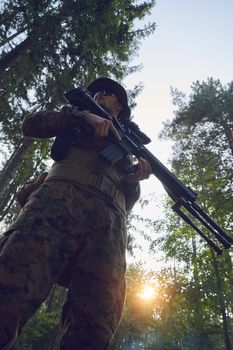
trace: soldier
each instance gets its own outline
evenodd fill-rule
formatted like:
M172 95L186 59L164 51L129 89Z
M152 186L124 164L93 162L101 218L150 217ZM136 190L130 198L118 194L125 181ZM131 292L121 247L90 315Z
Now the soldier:
M76 112L65 106L60 112L50 111L35 112L26 117L22 126L24 136L35 138L46 138L60 135L66 130L80 125L80 121L87 123L94 129L94 134L90 136L81 135L73 139L63 155L56 160L42 184L29 197L15 222L9 227L8 236L0 255L0 349L4 350L13 345L24 325L48 296L54 284L58 284L68 288L67 299L62 311L62 336L60 350L105 350L120 320L124 304L125 290L125 254L127 241L125 216L140 196L139 181L148 178L151 173L150 165L143 159L139 159L138 171L131 175L125 175L124 168L128 158L110 167L98 157L98 152L106 146L110 131L118 141L120 137L111 121L86 111ZM108 78L99 78L91 83L87 88L98 104L104 108L111 118L130 119L130 113L126 91L120 84Z

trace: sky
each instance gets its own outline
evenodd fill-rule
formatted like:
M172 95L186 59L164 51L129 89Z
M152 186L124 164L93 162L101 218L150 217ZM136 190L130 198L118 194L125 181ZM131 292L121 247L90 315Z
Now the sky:
M158 136L163 127L163 122L172 119L174 108L170 92L171 87L176 88L189 96L192 83L198 80L205 81L209 76L219 80L225 85L233 79L233 0L158 0L150 16L145 21L156 22L157 27L154 33L145 39L140 47L137 57L133 60L133 64L143 64L143 69L127 77L123 82L127 89L131 89L141 81L144 87L137 99L137 106L133 112L134 120L140 127L153 141L147 146L159 160L169 167L169 159L172 153L171 142L159 141ZM152 175L151 178L142 182L142 196L147 197L149 193L154 192L157 201L165 194L160 182ZM143 212L144 217L156 218L162 213L151 204ZM135 213L142 213L141 209L137 204L135 208ZM148 260L144 254L136 254L139 258Z

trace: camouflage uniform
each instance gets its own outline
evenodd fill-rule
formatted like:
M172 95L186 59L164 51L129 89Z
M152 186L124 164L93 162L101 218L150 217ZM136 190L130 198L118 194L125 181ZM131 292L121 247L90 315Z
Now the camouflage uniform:
M47 297L54 283L68 287L67 300L63 308L62 319L63 330L60 350L100 350L107 349L111 337L119 322L123 310L125 291L125 265L126 233L125 214L123 209L118 207L107 194L96 188L92 188L66 178L51 178L41 185L36 191L32 193L16 221L8 230L9 237L3 246L0 256L0 350L6 349L13 344L20 333L23 326ZM69 113L55 112L42 112L30 115L23 124L24 133L33 137L49 137L58 134L61 129L73 123L73 117ZM120 179L126 201L126 209L131 207L139 196L139 187L124 185L124 178Z

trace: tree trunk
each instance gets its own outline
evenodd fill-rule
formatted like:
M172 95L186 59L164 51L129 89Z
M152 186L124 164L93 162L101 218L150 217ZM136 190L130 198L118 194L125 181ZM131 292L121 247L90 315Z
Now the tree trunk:
M4 189L0 195L0 222L3 220L8 213L10 208L11 208L12 203L16 200L16 193L18 188L20 184L18 178L18 174L17 174L8 186L4 188ZM30 169L30 170L26 176L24 181L28 180L30 177L34 176L34 175L37 170L43 159L44 158L40 158L37 162L34 167ZM18 211L16 211L16 215L18 214L20 210L20 206L18 206Z
M57 286L55 285L54 285L48 297L45 302L46 310L47 313L50 313L52 310L52 305L54 300L53 300L54 298Z
M232 261L231 256L229 252L230 251L225 251L224 253L226 257L227 261L227 266L229 270L230 274L229 272L229 282L231 293L231 297L232 313L233 311L233 285L232 272L233 270L232 265Z
M223 290L222 288L222 284L219 272L218 265L215 254L212 249L211 251L212 257L212 264L214 269L217 287L217 293L219 301L220 310L223 322L224 339L225 343L226 350L232 350L232 347L230 337L229 327L224 300Z
M204 329L203 324L203 320L201 304L201 295L200 291L199 274L198 270L197 251L197 246L195 237L196 236L192 237L192 262L193 270L194 290L194 302L193 300L194 307L194 311L195 329L197 333L197 339L198 349L200 350L205 349L205 343L203 339L203 331Z
M0 47L4 46L5 45L15 38L20 34L24 32L24 31L28 29L28 26L26 26L22 28L17 32L8 37L1 43Z
M224 120L223 119L222 124L224 128L225 134L229 144L229 147L231 151L231 152L233 156L233 132L232 125L230 125Z
M28 36L27 38L9 52L4 55L0 60L0 71L3 71L13 63L19 56L20 55L27 50L30 45L31 41L31 40Z
M11 180L14 176L18 167L19 167L20 163L29 149L33 143L33 139L25 139L27 138L23 139L21 144L18 149L15 150L6 164L0 176L0 193L3 191L5 187L9 186Z
M12 196L12 194L16 192L17 184L12 182L8 187L5 187L5 188L2 192L0 196L0 222L3 218L2 217L2 213L7 205L7 204Z
M9 188L9 194L7 198L3 199L2 204L1 202L0 215L0 222L3 221L8 214L10 209L11 209L13 202L14 204L15 199L15 189L11 190L13 191L11 193ZM16 207L18 208L15 208L15 216L17 216L18 215L20 210L20 206ZM13 195L10 194L14 193Z
M53 298L47 302L51 305L47 305L48 308L50 308L50 310L55 309L61 310L61 314L62 312L62 305L64 304L66 297L67 292L66 288L60 287L55 286L52 292L50 293L52 293L51 298ZM47 350L59 350L60 346L60 341L62 336L63 330L62 331L61 315L60 317L60 321L55 332L53 336L50 340ZM51 300L55 298L57 298L57 303L53 302L56 300ZM59 292L58 296L57 294L56 296L56 292Z

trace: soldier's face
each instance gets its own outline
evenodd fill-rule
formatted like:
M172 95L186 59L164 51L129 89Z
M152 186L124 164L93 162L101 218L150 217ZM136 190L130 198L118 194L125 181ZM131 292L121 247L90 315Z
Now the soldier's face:
M97 103L99 103L106 111L111 117L117 117L122 110L123 108L116 96L116 95L105 92L98 92L96 98Z

